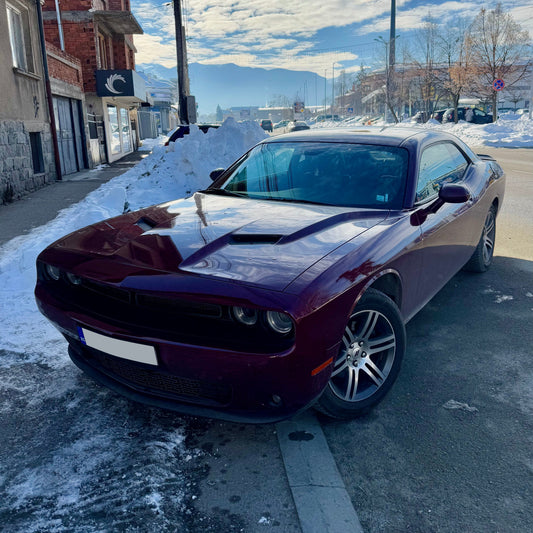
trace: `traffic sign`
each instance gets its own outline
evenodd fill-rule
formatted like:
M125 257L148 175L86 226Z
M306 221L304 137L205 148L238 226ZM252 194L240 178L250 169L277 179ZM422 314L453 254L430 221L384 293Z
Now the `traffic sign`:
M505 82L501 79L496 79L495 81L494 79L493 86L492 84L494 90L498 91L502 90L505 86Z

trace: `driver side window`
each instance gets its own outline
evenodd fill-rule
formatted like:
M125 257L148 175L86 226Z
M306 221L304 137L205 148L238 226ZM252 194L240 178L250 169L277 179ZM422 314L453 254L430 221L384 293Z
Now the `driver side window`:
M418 177L416 195L416 203L423 202L435 196L443 183L459 181L463 176L468 165L468 161L458 148L450 142L444 142L432 145L425 149L421 156Z

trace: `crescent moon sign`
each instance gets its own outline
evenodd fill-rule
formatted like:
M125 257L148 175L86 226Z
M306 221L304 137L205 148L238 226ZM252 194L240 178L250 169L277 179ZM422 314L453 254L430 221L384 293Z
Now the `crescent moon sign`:
M120 81L124 83L125 84L126 82L123 76L119 74L111 74L107 79L105 85L106 89L110 92L114 94L122 94L123 91L118 91L114 86L114 85L116 81Z

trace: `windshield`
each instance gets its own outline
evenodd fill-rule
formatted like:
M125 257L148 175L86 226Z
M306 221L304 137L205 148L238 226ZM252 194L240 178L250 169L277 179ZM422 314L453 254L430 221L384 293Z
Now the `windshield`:
M233 171L220 189L249 198L355 207L402 208L407 171L407 151L400 148L375 145L317 142L264 143L252 149Z

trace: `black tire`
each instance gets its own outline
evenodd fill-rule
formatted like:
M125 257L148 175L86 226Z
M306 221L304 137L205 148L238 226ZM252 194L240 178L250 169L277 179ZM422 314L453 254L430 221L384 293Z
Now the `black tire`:
M474 252L469 261L465 264L464 269L468 271L481 273L487 271L493 261L494 248L496 233L496 207L492 205L486 217L483 229L482 234Z
M370 409L381 401L389 390L398 376L405 351L406 341L405 327L398 308L390 298L378 291L369 289L363 296L354 309L347 323L338 356L333 365L332 375L315 407L319 411L333 418L344 419L356 418L367 413Z

